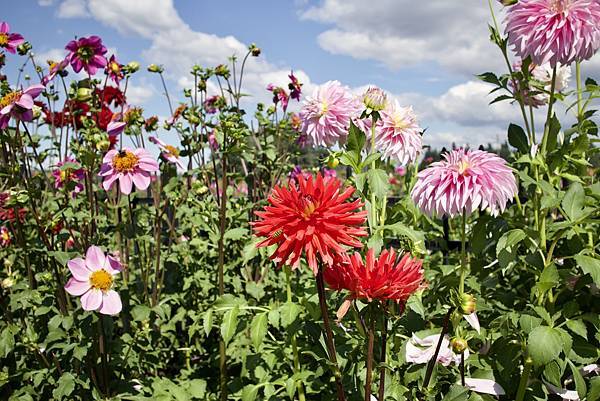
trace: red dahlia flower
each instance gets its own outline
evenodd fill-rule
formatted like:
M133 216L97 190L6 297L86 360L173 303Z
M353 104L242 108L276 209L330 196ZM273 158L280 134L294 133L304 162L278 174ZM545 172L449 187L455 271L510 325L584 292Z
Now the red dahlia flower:
M392 300L399 303L405 301L415 292L423 287L423 278L422 261L412 257L407 253L400 259L393 249L382 251L378 258L375 258L373 249L368 249L365 263L358 252L351 256L344 254L335 263L324 270L324 279L330 288L337 290L346 290L350 292L347 301L354 299L365 299L369 301L378 300ZM344 315L350 303L346 302L338 313L338 318Z
M269 205L263 210L255 213L261 220L252 223L256 235L267 238L258 244L259 248L276 244L277 248L270 258L280 265L291 265L295 270L299 265L301 256L305 256L309 266L316 276L318 269L318 261L332 266L336 254L346 253L346 247L362 247L358 238L368 235L363 226L367 215L367 211L356 211L364 205L360 200L346 202L353 194L355 188L349 187L341 191L341 182L333 177L325 178L318 173L315 180L311 175L307 178L299 175L296 183L291 182L287 188L276 186L268 199Z

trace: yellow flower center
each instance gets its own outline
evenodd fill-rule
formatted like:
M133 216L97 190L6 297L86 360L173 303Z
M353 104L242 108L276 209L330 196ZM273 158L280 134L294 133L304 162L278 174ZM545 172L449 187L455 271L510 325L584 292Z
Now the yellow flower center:
M302 201L302 204L304 207L302 214L305 220L308 220L315 211L319 205L313 199L310 195L305 195Z
M570 4L570 0L553 0L550 7L552 11L558 13L562 13L567 9Z
M94 272L90 275L90 284L92 288L101 290L104 292L108 291L112 287L113 279L112 275L105 270L101 269Z
M111 71L115 74L119 74L120 70L120 65L118 63L114 62L112 62L111 64L110 62L110 67Z
M126 172L130 172L138 165L139 158L129 151L121 151L114 156L112 162L113 169L121 173Z
M468 173L468 168L469 170L470 166L468 162L464 160L461 160L458 165L458 173L464 176L470 175Z
M68 170L61 170L60 173L60 179L63 183L64 182L66 181L69 176L70 178L70 172L69 174Z
M408 127L408 125L403 117L400 113L395 113L393 117L394 127L394 128L399 130L404 129Z
M8 44L9 40L9 38L7 34L5 33L0 33L0 46L6 46Z
M7 106L11 104L13 104L19 99L21 95L21 91L12 91L14 92L10 92L0 99L0 110Z
M8 231L9 230L3 230L0 234L2 240L6 242L10 240L10 235Z
M321 110L319 115L322 116L328 112L328 103L326 101L322 101L321 104Z
M179 149L176 148L176 147L169 145L165 145L166 153L167 153L172 156L177 157L179 157Z

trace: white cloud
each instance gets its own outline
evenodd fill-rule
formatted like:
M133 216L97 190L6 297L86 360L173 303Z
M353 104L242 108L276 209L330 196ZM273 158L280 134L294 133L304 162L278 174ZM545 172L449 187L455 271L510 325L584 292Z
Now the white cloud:
M45 7L49 6L53 4L54 0L38 0L38 4L43 7Z
M157 92L155 87L146 83L145 81L142 81L140 85L136 84L130 83L128 85L126 94L128 103L134 105L139 106L143 106L147 101L156 96Z
M89 16L85 0L64 0L60 5L58 11L58 18L78 18L85 17Z
M34 57L35 61L38 66L46 68L48 66L47 61L51 60L52 61L59 61L65 58L66 52L64 49L58 48L53 48L40 52L35 52Z

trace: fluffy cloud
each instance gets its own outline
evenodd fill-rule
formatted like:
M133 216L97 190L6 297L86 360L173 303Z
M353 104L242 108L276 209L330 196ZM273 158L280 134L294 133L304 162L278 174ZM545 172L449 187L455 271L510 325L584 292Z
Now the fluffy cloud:
M64 0L60 5L58 9L58 16L61 18L75 18L86 17L89 15L85 1L86 0ZM46 1L47 5L52 4Z

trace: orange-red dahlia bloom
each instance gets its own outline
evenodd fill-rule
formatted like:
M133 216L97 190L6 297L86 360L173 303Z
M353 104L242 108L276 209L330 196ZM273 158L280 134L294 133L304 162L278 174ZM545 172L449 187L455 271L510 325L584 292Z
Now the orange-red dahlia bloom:
M378 300L392 300L396 302L404 302L415 292L424 287L423 280L422 260L411 257L408 252L401 257L393 249L385 250L375 259L374 249L369 249L366 256L366 263L358 252L351 256L347 255L342 255L333 266L328 267L324 272L324 279L330 288L337 290L345 290L349 291L348 299L365 299L369 301Z
M367 215L366 211L358 211L364 205L360 200L348 201L355 189L351 187L342 190L340 181L334 177L324 178L320 173L315 177L297 176L297 183L290 182L289 187L275 187L268 199L269 205L262 211L255 212L261 219L252 224L256 235L267 238L257 245L263 247L276 244L277 248L270 258L280 265L287 265L297 268L300 262L300 258L304 255L309 266L316 275L318 271L318 260L330 266L334 263L334 256L345 253L348 247L362 247L359 237L368 236L363 225Z

